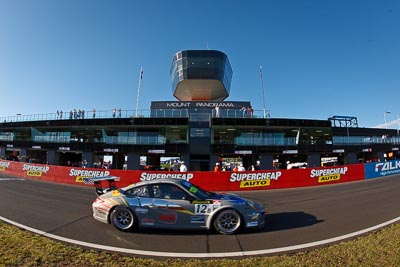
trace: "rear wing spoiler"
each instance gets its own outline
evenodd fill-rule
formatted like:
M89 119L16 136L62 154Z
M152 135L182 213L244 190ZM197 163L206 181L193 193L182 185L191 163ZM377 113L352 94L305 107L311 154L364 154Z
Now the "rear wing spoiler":
M84 184L90 185L94 185L96 189L96 193L97 195L101 195L112 190L118 189L115 182L120 180L120 177L116 176L103 176L101 177L92 177L84 178ZM102 183L102 181L106 181L108 182L108 186L107 188L103 188Z

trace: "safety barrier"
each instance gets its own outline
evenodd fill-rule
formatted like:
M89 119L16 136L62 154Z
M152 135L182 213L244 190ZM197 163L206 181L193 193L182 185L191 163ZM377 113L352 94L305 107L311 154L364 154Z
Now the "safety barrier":
M116 183L119 188L136 182L165 178L177 178L187 180L205 189L213 191L265 190L334 184L361 180L375 178L390 175L400 174L400 160L395 160L391 161L328 167L284 170L268 170L237 172L205 172L191 171L183 173L179 172L132 170L125 170L82 168L37 164L0 160L0 173L2 173L26 178L78 185L84 185L84 178L90 177L109 176L107 175L120 176L120 181Z

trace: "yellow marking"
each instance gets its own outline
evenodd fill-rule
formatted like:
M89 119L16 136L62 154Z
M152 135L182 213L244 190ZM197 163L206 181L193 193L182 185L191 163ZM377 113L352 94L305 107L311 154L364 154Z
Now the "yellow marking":
M250 181L244 180L246 181L241 181L240 185L240 189L241 188L258 187L269 186L271 180L269 179L265 180L256 180Z
M322 176L318 177L318 183L328 182L333 181L340 180L340 174L334 174L330 175Z

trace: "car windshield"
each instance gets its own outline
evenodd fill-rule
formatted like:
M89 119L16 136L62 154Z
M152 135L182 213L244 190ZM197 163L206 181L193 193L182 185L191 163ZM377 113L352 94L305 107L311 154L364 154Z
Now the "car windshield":
M213 193L202 189L200 187L196 186L189 182L185 180L184 179L181 183L181 185L193 194L197 196L199 198L203 200L212 197Z

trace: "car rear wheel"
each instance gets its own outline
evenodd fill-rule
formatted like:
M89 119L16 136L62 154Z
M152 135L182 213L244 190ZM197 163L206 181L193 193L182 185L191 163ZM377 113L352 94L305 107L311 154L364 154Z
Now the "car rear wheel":
M112 211L111 216L111 222L115 228L116 228L121 231L129 231L135 228L135 227L137 223L137 219L135 215L128 207L122 206L118 206Z
M213 222L214 229L218 232L224 234L233 234L237 232L240 228L242 223L242 220L240 215L236 210L232 209L225 209L218 213L215 218Z

